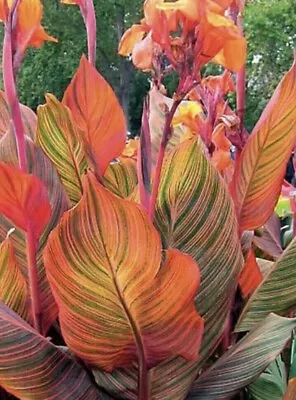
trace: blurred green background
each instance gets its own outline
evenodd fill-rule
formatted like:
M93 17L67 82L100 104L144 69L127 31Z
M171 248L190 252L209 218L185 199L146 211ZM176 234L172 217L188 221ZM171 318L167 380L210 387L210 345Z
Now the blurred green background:
M254 0L247 3L245 14L245 29L248 42L247 77L247 101L246 124L249 131L253 127L276 86L285 71L289 69L293 60L293 50L296 44L296 0ZM49 33L60 40L57 44L46 43L41 49L29 49L22 67L18 80L18 88L21 101L34 109L40 104L44 103L44 93L50 92L61 98L63 93L78 65L81 54L86 52L86 44L85 31L78 7L61 5L58 0L44 0L44 13L43 24ZM97 16L98 35L97 67L102 74L113 87L121 103L127 116L129 127L133 134L137 134L140 126L143 98L149 87L149 74L145 74L134 69L131 62L117 55L117 46L122 33L133 23L138 22L141 18L143 0L95 0ZM206 74L212 74L218 71L216 66L208 65L206 69ZM167 79L167 85L172 89L175 84L176 78L172 76ZM3 27L1 27L1 40L3 37Z

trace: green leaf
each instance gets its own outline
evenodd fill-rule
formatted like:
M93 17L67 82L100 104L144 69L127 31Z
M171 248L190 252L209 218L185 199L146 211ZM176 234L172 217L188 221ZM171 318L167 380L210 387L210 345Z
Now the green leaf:
M38 106L38 121L37 138L40 145L45 153L50 159L56 168L65 189L72 203L76 204L81 197L82 189L81 178L87 167L87 163L82 139L73 119L70 111L52 95L48 94L46 97L46 105Z
M133 191L137 185L138 181L137 177L136 160L129 158L121 157L118 163L114 163L110 165L107 169L103 179L103 183L105 187L121 198L125 198L129 196Z
M189 396L190 400L218 400L228 398L253 381L255 377L259 375L280 353L289 339L293 330L296 326L296 319L284 318L271 313L264 321L244 338L229 350L210 368L197 379Z
M248 392L250 396L250 400L281 400L286 391L287 385L287 381L286 374L285 365L282 360L281 356L278 356L259 377L258 379L248 386Z
M162 236L164 248L177 248L181 251L190 254L197 262L202 273L201 285L196 300L197 310L205 318L205 331L199 360L194 363L187 363L180 357L173 358L162 363L150 371L151 393L151 400L177 400L185 398L192 383L199 370L217 346L223 334L233 294L236 288L238 275L243 265L243 260L233 207L224 182L211 164L204 155L197 142L193 140L182 143L169 152L164 163L159 197L156 212L156 225ZM99 385L113 395L121 399L136 399L137 370L134 368L129 370L120 369L111 374L96 371L96 379Z
M6 390L22 400L82 400L98 400L101 398L97 390L90 380L86 371L68 355L57 347L50 343L48 339L39 334L12 311L0 302L0 385Z
M296 237L269 271L260 285L249 299L241 315L236 328L236 331L240 332L247 331L253 328L271 312L283 315L287 314L296 304L296 293L295 289L296 281L296 239Z

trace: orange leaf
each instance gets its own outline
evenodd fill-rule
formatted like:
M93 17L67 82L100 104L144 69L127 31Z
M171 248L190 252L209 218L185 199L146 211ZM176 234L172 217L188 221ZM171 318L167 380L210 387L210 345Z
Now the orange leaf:
M204 322L195 309L194 300L200 281L199 270L193 258L176 250L166 251L166 259L162 266L161 240L143 208L134 203L118 198L100 185L91 172L84 177L84 195L76 207L65 213L58 227L52 232L44 254L47 273L54 295L59 307L59 317L64 338L70 349L80 357L92 365L110 371L117 367L131 366L138 358L149 368L174 355L180 355L189 360L195 360L198 356Z
M36 238L40 236L49 220L51 215L51 208L45 187L37 177L27 174L16 168L1 162L0 165L0 212L9 219L18 227L26 231L31 228Z
M238 161L231 186L231 189L237 210L241 231L255 229L263 225L272 214L280 193L287 163L289 159L296 140L296 66L295 61L290 71L286 73L261 117L247 141Z
M126 126L124 114L112 89L104 79L83 55L78 69L75 75L66 91L62 102L71 109L74 119L84 135L84 139L89 150L89 154L97 166L99 174L103 175L110 162L120 155L125 146L126 138Z
M254 251L251 249L245 263L244 268L239 278L239 283L243 298L249 297L258 286L259 286L263 279L260 269L257 263Z

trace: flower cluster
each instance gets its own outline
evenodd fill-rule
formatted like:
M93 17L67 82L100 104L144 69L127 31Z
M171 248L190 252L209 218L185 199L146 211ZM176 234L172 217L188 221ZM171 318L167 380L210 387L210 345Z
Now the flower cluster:
M163 64L172 66L181 76L185 74L194 77L198 76L201 67L211 60L233 71L238 71L244 63L246 51L246 41L232 20L225 16L225 11L234 0L180 0L176 1L154 0L146 0L144 6L144 18L140 24L134 25L126 31L119 45L119 54L126 56L131 54L134 65L140 69L147 71L153 69L158 70Z

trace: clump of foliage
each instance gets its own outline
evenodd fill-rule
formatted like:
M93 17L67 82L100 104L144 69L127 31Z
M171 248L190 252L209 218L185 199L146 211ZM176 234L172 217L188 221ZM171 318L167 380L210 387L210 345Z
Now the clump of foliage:
M3 390L21 399L218 399L230 398L234 395L271 396L267 389L269 380L273 381L273 394L289 399L295 390L295 351L286 347L296 325L293 313L296 303L296 252L295 223L292 241L285 249L281 241L279 223L274 211L280 195L289 202L294 219L295 207L295 188L284 181L286 166L296 142L296 62L284 76L250 136L244 127L246 41L243 35L244 0L145 0L144 18L125 32L119 46L119 54L131 57L136 67L151 74L152 87L144 103L140 140L128 140L124 113L112 89L96 68L96 19L92 0L62 0L67 4L78 5L86 27L88 58L83 55L78 68L60 102L53 94L46 94L46 104L39 106L36 114L18 101L16 78L28 47L40 47L44 41L57 42L41 26L42 6L39 0L4 0L0 5L0 19L6 24L3 51L3 80L5 89L0 98L0 301L0 384ZM204 67L211 61L224 68L220 76L203 76ZM288 387L281 355L284 348L291 356L291 372ZM173 71L178 86L171 97L167 97L166 78ZM236 91L237 114L230 108L226 96Z

